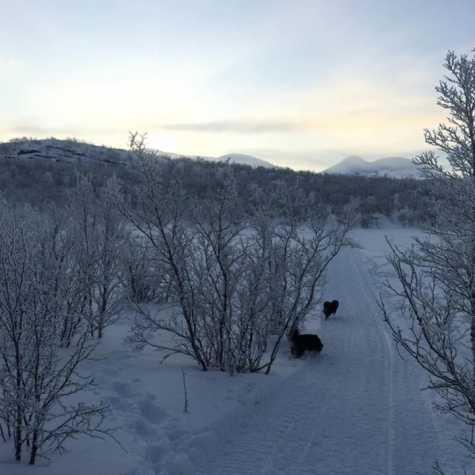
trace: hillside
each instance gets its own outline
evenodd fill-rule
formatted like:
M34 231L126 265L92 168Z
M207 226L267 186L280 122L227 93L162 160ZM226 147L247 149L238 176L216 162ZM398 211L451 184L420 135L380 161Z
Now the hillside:
M28 139L24 138L5 143L0 143L0 158L41 158L58 162L81 163L104 163L130 165L134 156L130 151L111 147L99 146L74 139L61 140L56 138L40 139ZM189 157L179 154L150 149L160 160L187 158L195 159L200 158L208 161L217 162L224 161L230 158L231 163L242 164L257 167L271 168L276 166L271 163L253 156L235 153L228 154L217 157L193 156Z
M94 163L99 164L126 165L131 165L134 156L131 152L121 149L95 145L73 139L61 140L53 138L46 139L19 139L6 143L0 143L0 158L7 158L42 159L53 162L61 162L77 164L90 164Z

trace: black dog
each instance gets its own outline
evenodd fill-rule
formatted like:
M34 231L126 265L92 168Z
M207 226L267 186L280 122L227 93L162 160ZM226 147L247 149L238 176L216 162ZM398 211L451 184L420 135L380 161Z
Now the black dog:
M291 347L291 352L294 357L299 358L303 355L305 351L313 352L318 354L323 350L323 345L319 337L315 334L300 334L298 327L292 327L287 336Z
M325 301L323 307L323 312L325 316L325 321L331 314L336 314L339 304L338 300L335 300L331 302Z

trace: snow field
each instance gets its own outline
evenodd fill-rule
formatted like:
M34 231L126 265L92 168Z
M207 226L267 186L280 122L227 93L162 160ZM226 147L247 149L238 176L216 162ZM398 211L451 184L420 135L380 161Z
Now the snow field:
M68 450L61 457L53 453L51 464L41 459L35 468L13 462L9 446L0 444L0 475L25 475L33 472L39 475L98 475L106 473L113 475L247 474L272 475L292 474L341 475L431 475L433 462L437 458L452 475L462 474L461 462L465 463L468 473L475 473L475 469L466 462L464 449L452 440L454 434L465 435L459 423L450 417L441 415L431 407L435 393L421 390L427 382L426 375L412 362L399 357L375 301L386 278L394 279L391 266L386 262L387 244L384 239L385 233L397 244L407 245L414 230L386 226L382 229L356 230L353 235L366 247L361 250L346 249L331 263L322 296L323 300L339 299L340 305L337 314L324 322L319 311L310 316L306 331L319 333L324 345L323 353L316 357L307 354L300 360L292 359L285 341L270 375L254 374L229 376L220 372L203 372L190 360L180 355L171 357L161 364L159 355L151 350L136 351L125 339L130 323L124 320L109 328L97 352L98 360L88 362L87 370L95 375L97 389L86 397L93 401L104 400L112 409L107 424L117 428L116 437L125 450L111 440L103 441L81 438L67 442ZM190 412L184 413L182 367L185 372ZM397 311L399 303L391 300L391 310Z
M221 443L213 457L197 470L197 474L236 474L243 473L260 475L296 473L303 474L367 475L376 474L430 474L433 461L439 453L438 441L435 435L430 406L421 398L411 375L405 371L405 363L394 357L392 343L385 336L383 328L374 309L372 290L359 261L359 251L344 250L331 267L325 293L329 299L341 296L338 314L322 324L320 335L326 347L318 358L307 357L300 362L301 368L266 405L255 410L250 423L239 428L227 443Z

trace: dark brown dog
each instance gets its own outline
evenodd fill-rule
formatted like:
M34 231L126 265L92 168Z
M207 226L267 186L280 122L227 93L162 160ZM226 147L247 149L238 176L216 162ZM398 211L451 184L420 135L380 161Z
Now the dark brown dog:
M323 312L325 316L325 320L334 313L335 315L339 305L339 300L335 300L331 302L325 301L323 307Z
M300 334L299 328L293 327L289 332L287 336L291 347L291 352L294 357L299 358L307 351L312 352L318 354L323 350L323 345L318 335L314 334Z

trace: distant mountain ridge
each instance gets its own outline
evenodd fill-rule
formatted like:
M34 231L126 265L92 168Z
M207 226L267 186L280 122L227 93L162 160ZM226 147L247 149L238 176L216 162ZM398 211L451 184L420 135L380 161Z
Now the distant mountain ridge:
M173 153L169 153L158 150L154 150L160 155L167 156L171 158L182 158L203 159L209 161L216 162L225 161L229 159L231 163L242 164L251 166L256 167L275 168L277 166L269 162L250 155L235 153L231 153L216 157L193 155L184 155Z
M40 158L55 161L75 163L108 163L118 165L130 165L134 158L134 154L127 150L104 146L100 146L73 139L64 139L48 138L46 139L16 139L10 142L0 143L0 157L9 158L23 158L27 159ZM253 156L235 153L226 154L218 157L189 156L149 149L157 155L157 160L161 160L183 158L202 159L215 162L223 161L229 158L232 163L243 164L255 167L261 167L271 168L275 166L271 163Z
M255 167L261 166L267 168L275 168L276 166L269 162L258 158L253 156L242 154L235 153L232 153L224 155L212 160L215 161L223 161L229 158L232 163L238 163L248 165Z
M373 161L368 161L358 156L351 156L342 160L335 165L321 172L321 173L342 174L348 175L357 174L370 176L375 175L387 176L397 178L419 177L418 168L410 159L399 157L389 157L383 158Z

